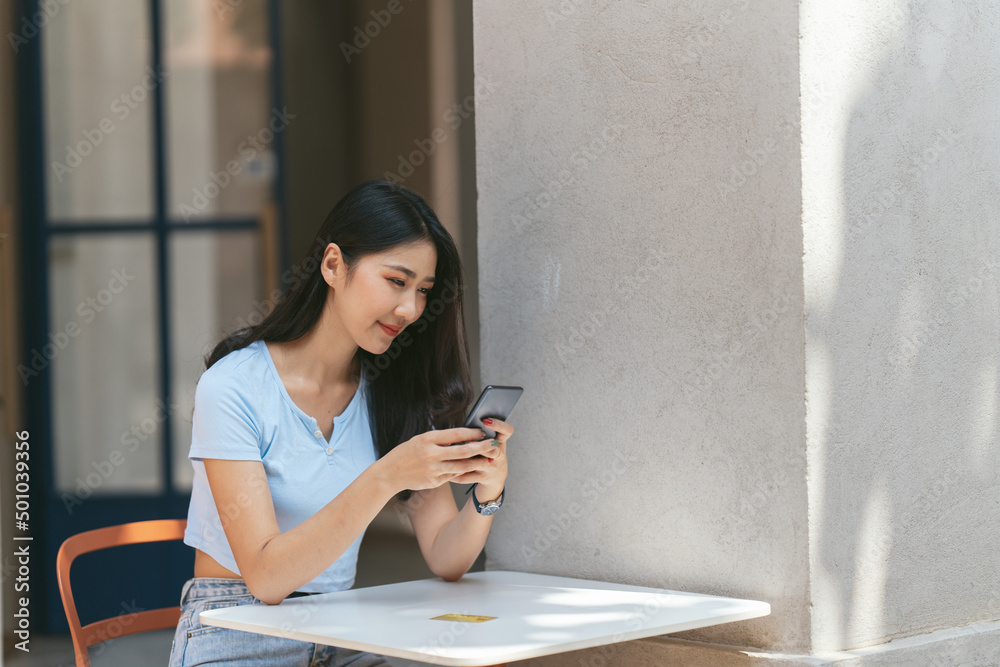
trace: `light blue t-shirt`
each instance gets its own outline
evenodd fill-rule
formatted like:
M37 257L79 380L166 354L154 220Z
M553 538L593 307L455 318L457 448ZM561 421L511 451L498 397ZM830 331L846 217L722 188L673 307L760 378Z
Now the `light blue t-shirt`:
M283 384L264 341L257 341L224 356L203 373L196 387L191 450L189 454L194 471L193 484L184 543L204 551L233 572L239 572L206 477L203 458L261 461L265 470L279 529L285 533L313 515L340 493L378 458L369 424L366 397L367 381L363 374L357 391L341 415L334 417L332 438L327 442L316 422L293 402ZM312 592L332 592L351 588L355 580L357 557L364 531L339 559L318 576L297 590Z

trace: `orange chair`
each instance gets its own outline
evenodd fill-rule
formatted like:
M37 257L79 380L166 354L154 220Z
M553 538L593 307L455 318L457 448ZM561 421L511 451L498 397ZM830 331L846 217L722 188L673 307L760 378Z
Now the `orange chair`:
M134 522L87 531L67 538L62 544L57 555L57 579L74 646L77 667L91 667L87 648L111 638L142 632L176 627L180 617L180 606L138 612L131 616L128 624L122 623L119 617L102 620L81 627L70 584L70 568L75 558L82 554L116 546L142 543L183 539L187 521L183 519L171 519Z

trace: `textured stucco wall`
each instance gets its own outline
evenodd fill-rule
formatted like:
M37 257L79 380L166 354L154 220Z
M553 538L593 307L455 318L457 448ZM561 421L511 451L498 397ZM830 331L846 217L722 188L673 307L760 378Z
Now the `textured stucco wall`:
M804 382L797 2L736 0L630 3L511 0L474 2L482 382L521 385L526 391L514 412L507 499L487 542L487 568L538 572L768 600L772 616L685 633L683 637L798 651L807 646L809 629Z
M772 602L771 617L677 635L720 645L644 641L572 657L628 665L682 658L691 664L992 664L1000 615L997 407L1000 330L1000 222L996 211L1000 177L1000 15L992 2L885 0L672 3L476 2L476 85L495 92L476 99L483 381L522 384L527 391L514 416L509 503L497 518L487 547L487 569L517 569L756 598ZM765 648L758 654L727 651L725 644Z
M1000 16L996 2L937 0L802 0L801 9L802 164L811 562L816 647L832 649L865 646L941 628L1000 617L1000 505L998 501L998 350L1000 346L1000 217L997 212L1000 177Z

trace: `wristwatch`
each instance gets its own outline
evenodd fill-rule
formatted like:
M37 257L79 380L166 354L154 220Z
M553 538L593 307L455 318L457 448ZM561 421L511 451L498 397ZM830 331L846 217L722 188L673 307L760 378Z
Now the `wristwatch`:
M496 513L502 505L505 491L505 486L502 490L500 496L495 500L490 501L484 504L481 504L476 497L475 490L476 484L474 484L471 490L472 490L473 501L477 512L484 516L488 516Z

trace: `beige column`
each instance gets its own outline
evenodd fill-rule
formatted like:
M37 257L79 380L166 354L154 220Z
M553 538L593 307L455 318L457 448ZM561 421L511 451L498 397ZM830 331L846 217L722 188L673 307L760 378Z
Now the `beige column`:
M994 46L1000 15L991 4L712 0L695 3L475 2L475 77L492 80L497 92L476 106L482 373L493 382L522 385L504 512L497 515L487 547L487 569L512 569L764 600L773 605L770 617L530 661L534 665L837 665L986 664L1000 652L998 494L997 395L1000 229L996 219L999 120L994 78L1000 58Z

